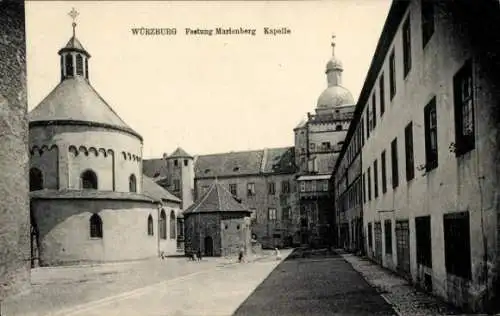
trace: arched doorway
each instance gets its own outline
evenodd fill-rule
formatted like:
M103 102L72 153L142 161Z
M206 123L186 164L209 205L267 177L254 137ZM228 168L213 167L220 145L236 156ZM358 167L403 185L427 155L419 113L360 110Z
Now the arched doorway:
M204 240L204 255L207 256L213 256L213 240L211 236L206 236Z

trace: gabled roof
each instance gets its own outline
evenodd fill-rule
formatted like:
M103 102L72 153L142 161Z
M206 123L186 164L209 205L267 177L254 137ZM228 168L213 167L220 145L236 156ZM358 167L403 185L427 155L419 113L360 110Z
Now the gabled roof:
M180 147L179 147L167 158L192 158L192 156L190 155L184 150Z
M254 174L259 174L264 153L262 149L255 151L247 151L233 152L218 154L204 155L198 156L195 165L195 177L199 178L221 176L232 176Z
M148 177L143 175L143 192L144 194L153 198L157 200L160 200L180 203L182 201L181 200L159 185L152 179Z
M244 203L238 202L232 194L218 182L214 180L214 182L203 196L186 210L183 212L184 216L192 214L203 213L226 212L246 212L250 213L249 209Z
M29 113L29 118L30 124L41 121L64 121L69 122L73 121L95 123L103 125L116 127L129 132L137 136L142 139L139 134L132 130L103 99L83 77L76 76L76 77L66 79L59 83L48 95L44 100Z

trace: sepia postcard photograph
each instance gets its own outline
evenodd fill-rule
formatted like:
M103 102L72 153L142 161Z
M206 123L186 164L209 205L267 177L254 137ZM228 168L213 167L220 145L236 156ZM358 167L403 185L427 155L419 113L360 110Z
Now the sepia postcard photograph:
M86 1L0 0L0 277L0 316L71 315L239 316L248 315L500 315L500 32L500 0L355 0L213 1Z

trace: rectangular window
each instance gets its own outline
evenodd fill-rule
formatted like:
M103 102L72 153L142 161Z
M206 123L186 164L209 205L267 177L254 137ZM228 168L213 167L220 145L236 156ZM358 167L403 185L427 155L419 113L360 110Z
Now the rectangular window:
M392 102L392 100L396 93L396 70L395 59L395 55L394 48L390 56L390 62L389 66L390 70L389 76L390 90L390 98Z
M424 216L415 218L416 242L416 246L417 264L420 264L430 268L432 268L431 228L431 220L430 216Z
M460 213L445 214L443 217L444 221L445 260L446 272L463 278L469 280L471 279L471 260L469 216L469 212L462 212Z
M370 167L368 167L367 172L367 180L368 184L367 182L368 188L368 201L371 201L371 176Z
M370 135L370 117L368 109L368 106L367 109L365 116L366 118L366 138L368 139Z
M386 163L386 151L384 150L381 155L381 160L382 186L382 193L385 194L387 190L387 186Z
M290 220L291 216L291 211L290 207L286 207L282 209L283 215L283 220Z
M385 111L385 88L384 75L383 72L380 76L379 82L379 86L380 104L380 117L381 115L381 118Z
M173 182L174 187L174 191L179 191L180 189L180 180L178 179L174 179Z
M366 178L365 173L363 173L362 178L363 194L363 202L365 203L367 202L366 185Z
M237 196L237 184L230 184L229 187L229 189L231 193L233 196Z
M474 103L473 88L472 65L470 59L457 73L454 77L453 83L454 87L455 128L456 148L455 152L457 156L464 154L475 148Z
M408 16L403 26L403 59L404 73L404 77L406 78L410 70L412 65L411 52L411 31L410 16Z
M306 190L306 188L305 181L301 181L300 184L300 192L305 192Z
M255 184L253 183L248 183L247 186L247 195L248 197L255 196Z
M328 180L324 180L322 183L322 191L326 191L325 192L329 190L329 184Z
M268 185L268 194L271 195L275 195L275 183L273 182L269 182Z
M405 145L406 177L407 181L413 180L414 176L414 162L413 141L413 135L412 122L410 122L405 128Z
M283 194L287 194L290 193L290 182L287 180L283 180L281 183L281 191Z
M372 227L372 223L368 223L368 234L367 232L368 238L368 247L371 248L372 248L373 242L372 237L373 239L372 232L373 234Z
M310 181L311 188L310 191L315 192L316 190L316 182L317 181L314 180Z
M392 187L394 188L398 187L399 183L398 156L397 142L397 138L395 138L391 143L391 152L392 172Z
M361 126L360 125L361 135L361 146L364 146L365 138L364 121L363 119L360 120Z
M385 220L384 223L384 231L385 237L384 235L385 241L385 253L388 254L392 254L392 221L390 220Z
M178 161L176 158L174 161L174 166L177 167L178 167Z
M374 187L374 198L377 198L378 196L378 164L376 159L374 162L373 169Z
M277 219L277 213L275 208L269 208L268 213L268 219L272 221L273 221Z
M376 93L374 90L372 97L372 113L373 119L372 117L373 123L373 130L376 126L376 118L377 120L376 113L377 113L376 108Z
M184 159L184 166L188 166L188 160L186 159Z
M435 29L434 6L433 0L421 0L421 7L422 29L422 42L424 48L428 42L433 34Z
M256 209L252 208L249 209L251 213L251 221L252 223L256 223L257 222L257 218Z
M438 165L437 123L436 102L436 97L432 97L434 98L426 105L424 109L425 131L425 137L426 171L434 170Z

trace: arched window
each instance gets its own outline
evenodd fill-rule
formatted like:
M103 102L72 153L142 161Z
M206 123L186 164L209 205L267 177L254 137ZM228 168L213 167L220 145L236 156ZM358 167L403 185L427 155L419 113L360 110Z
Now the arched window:
M30 191L42 190L43 188L43 177L42 173L39 169L35 168L31 168L30 171Z
M93 238L101 238L103 237L102 220L98 214L93 214L90 218L90 237Z
M87 170L81 174L81 180L82 188L85 189L97 189L98 187L98 181L96 173L91 170Z
M83 76L83 59L81 55L79 54L77 54L76 57L76 74L79 75Z
M73 76L73 58L71 54L67 54L65 58L65 62L66 76Z
M176 219L175 212L173 211L171 211L170 216L170 237L171 239L175 239L176 237Z
M166 214L163 208L160 214L160 238L163 239L167 239L167 223Z
M147 231L149 236L153 236L154 235L153 220L152 216L150 215L149 214L147 221Z
M135 175L133 173L131 176L130 174L129 181L129 191L132 192L137 192L136 179Z

